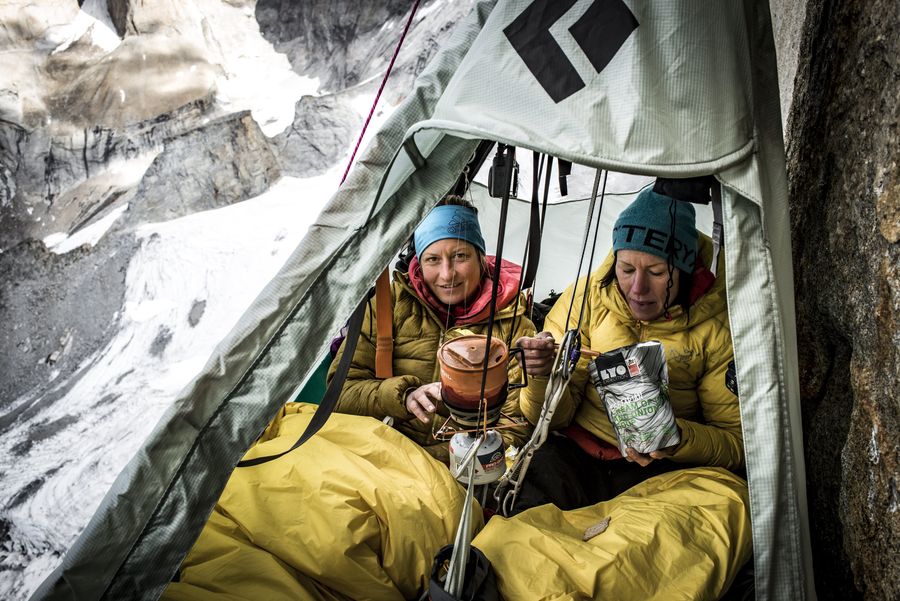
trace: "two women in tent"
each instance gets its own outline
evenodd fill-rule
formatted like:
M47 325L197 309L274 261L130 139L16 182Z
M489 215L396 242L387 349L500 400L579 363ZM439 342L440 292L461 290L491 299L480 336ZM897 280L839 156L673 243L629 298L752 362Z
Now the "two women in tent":
M710 271L713 242L696 231L693 205L646 190L616 219L612 251L596 273L570 287L556 302L540 335L522 334L532 326L523 318L513 337L525 350L530 382L518 397L521 412L534 425L540 414L556 343L573 324L565 321L580 314L585 285L589 286L581 333L583 347L602 352L644 341L657 340L663 343L668 368L669 394L680 437L679 444L642 455L629 448L624 459L602 401L588 374L586 359L578 363L551 425L556 431L535 455L514 510L534 509L509 520L491 519L475 541L495 566L504 597L514 599L574 590L590 597L597 595L592 583L603 582L604 593L623 598L670 598L673 590L691 591L696 598L720 598L751 554L747 485L735 472L743 469L743 446L738 399L726 376L733 359L724 283L724 257L718 257L718 279ZM447 445L428 439L441 408L435 350L447 336L483 332L489 288L483 261L484 245L472 210L451 205L436 208L417 229L414 239L416 254L407 273L396 273L392 292L398 307L392 319L397 345L393 361L402 375L382 381L374 378L372 327L367 321L340 406L342 410L398 418L401 429L432 451ZM501 279L499 335L505 337L515 322L512 307L519 269L509 265L509 280ZM584 533L602 514L616 517L601 543L604 553L583 541ZM478 257L479 270L469 269L471 257ZM657 556L670 557L668 565L660 567ZM504 413L516 415L519 408L507 405ZM517 431L513 443L520 443L526 432ZM557 561L555 569L536 569ZM623 563L631 576L622 578Z
M568 427L546 441L526 475L518 509L531 508L508 519L496 516L484 524L479 511L473 518L474 544L492 562L501 596L509 600L538 598L719 599L749 556L751 542L746 482L729 471L743 466L742 441L736 396L724 383L731 352L723 278L713 279L703 270L712 257L708 238L697 239L691 206L646 191L618 218L612 254L591 280L581 333L585 347L604 351L641 340L658 339L666 346L671 398L681 435L680 445L644 456L629 453L628 462L616 450L614 433L581 360L558 409L555 425ZM565 333L569 299L576 299L571 315L578 315L584 281L564 292L547 318L548 333L536 337L518 295L518 268L484 257L484 243L472 208L446 203L431 212L413 237L416 254L407 271L395 273L393 285L394 376L383 380L374 377L375 325L367 318L340 403L341 410L394 419L395 428L355 415L335 415L307 444L276 461L234 472L208 523L165 598L183 601L222 592L235 598L386 599L419 597L436 551L453 540L464 498L448 470L428 456L448 446L432 438L433 427L443 421L435 353L442 339L485 330L491 273L501 280L495 336L522 340L530 373L547 373L554 339ZM291 403L248 455L269 456L290 447L312 418L310 406ZM531 377L520 398L512 392L503 413L537 420L547 378ZM528 431L503 429L507 443L521 444ZM660 250L674 231L675 257Z
M581 334L584 347L601 352L648 340L662 341L666 353L670 397L680 435L679 445L644 455L631 451L624 460L616 446L616 435L583 360L575 371L550 425L563 435L550 437L534 458L517 505L519 510L551 502L565 510L603 501L656 474L686 466L715 466L733 470L743 469L743 444L736 392L728 387L726 374L733 361L724 282L724 257L718 257L718 279L707 268L712 258L712 241L696 232L694 206L645 189L618 217L613 232L613 249L597 273L591 275ZM406 272L395 271L392 287L395 376L385 379L375 378L375 334L371 311L366 318L337 411L395 420L395 427L435 455L443 458L447 444L434 440L432 433L447 416L441 404L436 351L442 342L464 334L482 333L486 330L493 272L500 278L495 336L513 341L525 348L529 374L535 376L520 395L512 391L502 413L513 418L523 414L534 424L540 414L556 341L572 326L566 319L580 314L585 280L569 287L547 317L546 331L535 337L532 323L524 315L525 301L516 302L520 267L505 261L497 271L493 257L487 257L475 210L462 199L447 197L426 218L414 233L414 254ZM529 431L523 427L501 429L506 443L520 446Z
M612 251L597 272L573 285L559 298L545 321L546 332L534 337L525 318L514 325L524 303L513 304L519 270L512 265L501 271L499 335L505 338L514 326L514 339L525 348L530 383L518 397L522 414L534 425L539 418L556 343L573 324L566 317L580 315L585 284L589 286L580 334L584 347L602 352L653 339L663 343L668 368L669 394L680 436L679 444L643 455L629 448L624 459L602 401L588 374L586 358L578 363L551 425L556 431L535 455L516 504L514 519L492 518L473 542L493 563L505 599L533 598L568 591L589 597L670 599L676 590L687 591L687 598L717 599L726 592L751 552L747 483L732 472L743 469L743 444L737 395L725 377L733 358L723 274L725 257L718 258L718 279L708 270L714 255L710 239L697 233L693 205L646 190L616 219ZM429 437L440 410L436 349L447 337L484 330L492 264L483 265L484 244L472 209L452 205L437 207L417 229L414 238L416 255L406 273L396 273L392 291L396 306L392 323L397 344L393 361L400 375L382 381L374 378L373 326L367 320L340 406L342 410L396 418L402 430L423 446L446 448ZM604 516L611 519L603 536L592 544L584 536ZM518 408L508 403L505 414L519 414ZM520 443L526 432L517 431L513 443Z
M338 412L372 416L379 419L393 418L395 427L441 460L447 462L448 442L435 440L433 434L449 417L441 401L437 351L442 343L464 335L485 334L488 324L493 278L499 279L493 337L505 340L534 336L534 325L525 315L526 304L518 289L521 273L520 267L505 260L498 267L494 256L486 256L485 245L475 208L462 198L450 196L441 201L415 230L413 240L414 252L405 271L395 270L391 287L392 315L385 317L392 322L393 345L393 375L385 379L375 378L376 330L371 310L365 317L358 342L337 408ZM517 390L512 390L507 397L498 426L505 443L520 447L532 430L521 416ZM330 380L344 350L343 345L332 364ZM510 373L511 381L519 381L520 375L517 367ZM376 319L385 319L379 308L375 306Z

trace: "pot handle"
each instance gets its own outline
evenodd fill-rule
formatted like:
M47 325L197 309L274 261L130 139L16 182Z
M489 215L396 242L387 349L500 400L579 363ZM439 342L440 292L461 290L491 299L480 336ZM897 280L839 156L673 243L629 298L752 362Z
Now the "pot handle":
M524 353L524 349L520 347L514 347L509 350L509 354L510 358L515 355L519 355L518 360L522 373L523 379L523 383L514 383L510 382L507 389L511 390L523 388L527 387L528 383L528 379Z

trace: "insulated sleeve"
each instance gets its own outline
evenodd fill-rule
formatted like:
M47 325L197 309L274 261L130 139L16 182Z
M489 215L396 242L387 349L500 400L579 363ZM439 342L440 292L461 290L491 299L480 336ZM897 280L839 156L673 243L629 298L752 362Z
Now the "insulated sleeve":
M336 412L370 416L381 420L388 416L398 419L408 419L410 415L406 408L405 397L407 391L422 384L419 378L410 375L396 376L382 380L375 377L375 334L370 300L370 309L364 318L359 338L341 394L336 407ZM342 344L329 370L327 378L330 382L345 351L346 339Z
M728 324L718 320L717 326L712 331L708 342L705 369L698 383L698 392L704 423L681 419L676 419L682 434L682 441L671 459L677 462L722 467L732 470L744 468L744 448L738 397L727 387L726 378L729 363L733 361L733 351Z

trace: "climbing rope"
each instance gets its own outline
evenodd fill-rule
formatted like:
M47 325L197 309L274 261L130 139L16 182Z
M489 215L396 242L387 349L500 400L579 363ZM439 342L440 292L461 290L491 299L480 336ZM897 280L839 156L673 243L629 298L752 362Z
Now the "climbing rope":
M340 183L343 184L349 172L358 151L375 110L392 70L402 45L409 30L421 0L415 0L406 24L393 54L380 86L366 120L363 126Z

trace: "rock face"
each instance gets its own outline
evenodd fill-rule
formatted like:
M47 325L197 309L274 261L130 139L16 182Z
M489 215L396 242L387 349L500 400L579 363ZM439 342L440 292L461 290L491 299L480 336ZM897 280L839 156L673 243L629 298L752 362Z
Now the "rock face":
M284 52L297 72L320 77L323 88L330 91L341 90L359 83L361 76L368 71L372 61L382 60L386 52L388 58L399 33L391 32L384 27L385 23L403 15L411 8L407 0L388 0L384 2L359 3L352 0L314 0L303 2L294 2L290 0L258 0L256 7L256 16L262 33L279 51ZM367 51L360 51L355 47L363 38L368 45ZM372 35L380 31L382 35Z
M119 171L128 169L128 163L134 161L146 168L146 154L150 159L161 150L166 140L198 127L211 111L211 98L205 97L157 115L150 119L121 127L92 126L79 129L67 127L66 131L39 129L32 130L0 120L0 241L0 249L7 249L26 239L39 238L58 232L72 233L116 200L136 182L110 168L114 163L120 167Z
M0 319L7 326L0 329L0 374L15 374L16 378L0 377L0 409L6 409L7 402L28 392L32 400L17 407L16 412L4 413L0 419L0 432L15 420L27 419L28 413L47 406L53 400L42 397L55 382L64 382L86 358L108 341L115 331L125 289L126 271L135 249L132 236L105 237L94 249L78 249L62 255L53 254L39 241L24 242L0 255Z
M97 56L95 47L79 52L79 45L71 46L61 53L49 56L45 68L53 72L56 85L49 88L46 102L54 121L61 121L77 127L120 127L144 121L169 112L198 99L211 96L215 90L215 67L208 62L205 49L182 38L148 34L126 38L113 51Z
M80 3L55 1L36 7L20 1L0 9L0 14L11 23L0 28L0 36L7 43L0 56L0 252L23 241L59 232L70 233L87 223L134 185L141 174L127 176L122 172L136 169L132 161L145 168L166 139L197 127L205 119L215 115L215 68L206 60L206 49L178 35L149 34L110 41L107 29L107 48L96 45L92 31L103 26L98 22L79 35L74 25L58 20L61 13L72 21ZM98 2L90 3L97 13Z
M773 35L776 48L778 63L778 75L783 125L786 129L788 118L791 112L791 104L799 54L799 49L803 28L806 18L806 2L797 2L790 0L771 0L770 5L772 20Z
M165 221L200 211L216 208L249 199L266 191L281 175L277 162L267 140L249 112L224 117L166 141L165 148L156 158L143 177L128 212L127 223L139 223Z
M62 256L48 252L42 242L32 240L18 241L0 255L0 321L7 326L0 329L0 373L21 374L17 379L3 378L0 384L0 407L26 391L39 392L42 384L64 375L109 339L124 292L124 275L134 251L129 229L142 223L163 221L245 200L265 192L281 175L277 161L265 137L248 113L229 115L160 142L164 148L145 172L136 191L110 184L104 205L96 202L102 195L78 194L89 182L75 188L47 205L48 214L59 216L56 226L68 221L72 230L115 205L129 201L129 208L97 247L72 251ZM137 130L152 139L154 127ZM128 136L109 135L106 140L129 140ZM166 130L166 118L156 122L160 130ZM176 120L180 128L192 119ZM63 356L51 357L56 350L65 351Z
M23 1L1 6L0 53L0 324L0 373L18 375L0 379L0 410L22 394L46 405L77 366L110 339L124 295L124 275L134 251L129 228L150 221L161 221L245 200L263 193L282 175L271 145L247 110L227 113L218 105L216 77L222 68L209 62L208 44L216 38L204 35L206 22L196 19L198 4L214 4L206 0L192 0L186 3L86 2L95 18L110 12L128 35L101 48L91 32L71 34L80 3L56 0L36 6ZM73 235L127 203L129 208L94 249L81 248L60 256L49 252L40 241L51 234ZM0 430L29 410L28 401L14 414L5 415ZM242 2L231 2L231 17ZM247 10L244 19L252 22L252 11Z
M822 599L894 600L900 598L900 436L900 244L900 18L895 1L886 0L833 3L816 0L807 3L790 124L787 134L802 398L806 441L809 504L818 596Z
M194 3L190 0L186 2L179 2L175 0L161 0L151 3L136 2L132 0L107 0L107 7L113 24L119 36L134 35L153 32L163 28L178 27L179 23L186 25L192 24L192 20L188 14Z
M359 85L376 86L387 67L400 38L412 5L406 0L359 3L352 0L310 0L302 2L287 0L257 0L256 16L262 34L280 51L287 55L295 72L319 78L321 91L334 93ZM456 23L467 14L474 4L473 0L444 2L437 11L422 2L391 74L391 89L405 92L451 32ZM402 98L392 97L389 102L395 104Z
M283 174L298 177L308 177L320 174L336 163L338 159L344 155L361 125L362 119L337 96L330 95L321 97L304 96L296 105L295 118L291 126L282 133L274 137L271 142L275 148Z

